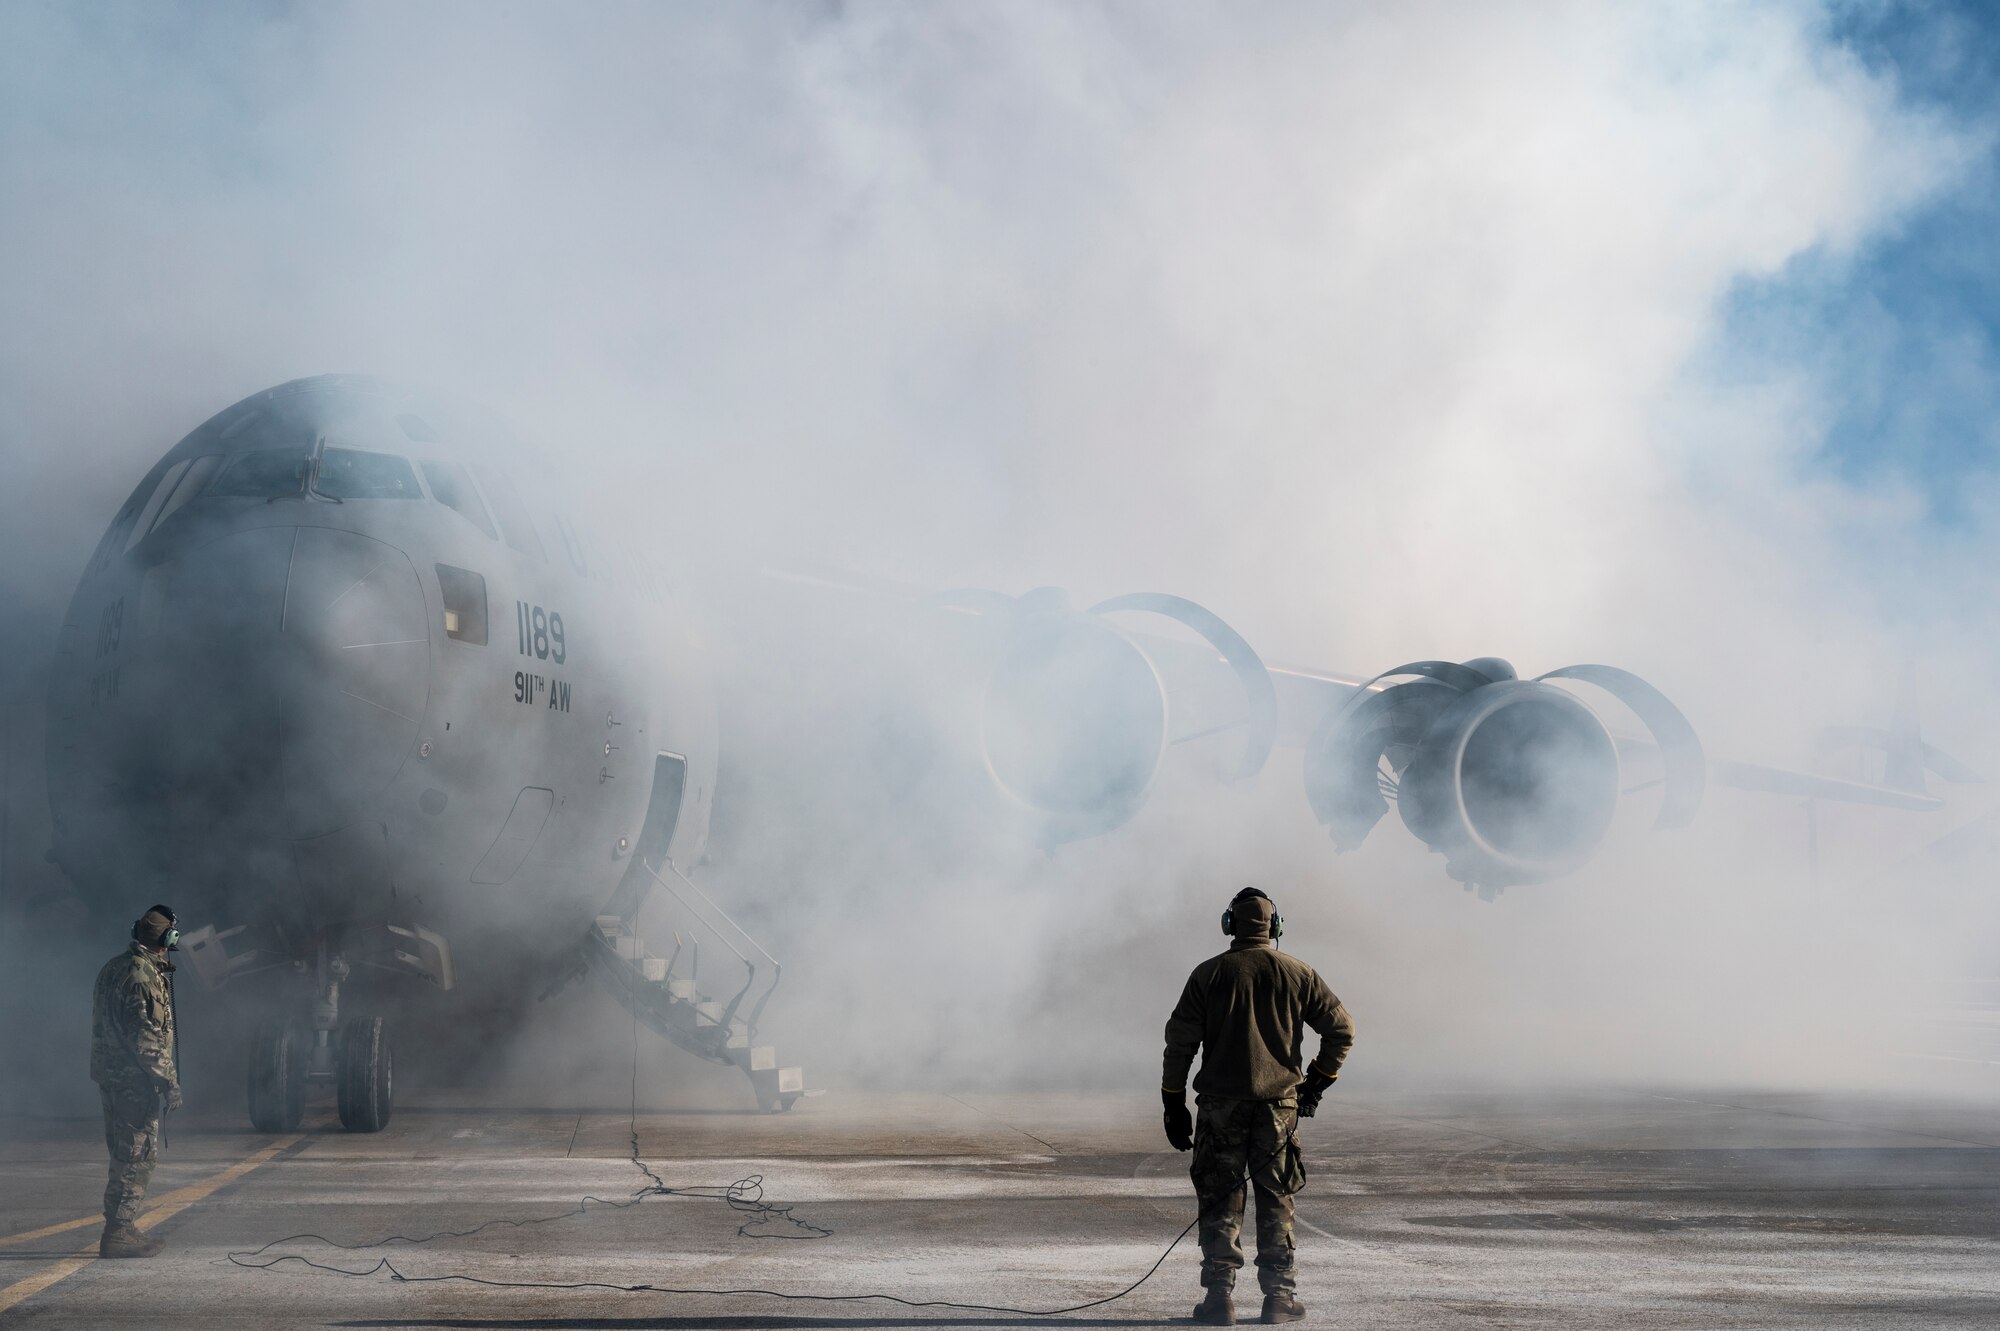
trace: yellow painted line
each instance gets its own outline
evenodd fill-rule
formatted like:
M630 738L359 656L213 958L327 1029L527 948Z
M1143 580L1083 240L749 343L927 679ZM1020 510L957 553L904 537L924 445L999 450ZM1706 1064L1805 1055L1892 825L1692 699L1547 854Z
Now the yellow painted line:
M66 1222L47 1226L42 1228L0 1238L0 1246L6 1246L38 1239L66 1232L103 1221L101 1216L89 1216Z
M162 1195L136 1223L140 1230L150 1229L262 1165L304 1138L304 1134L295 1134L276 1141L210 1177ZM72 1255L57 1260L24 1279L0 1289L0 1314L45 1290L98 1259L96 1239ZM102 1216L92 1216L0 1239L0 1244L11 1244L102 1223Z
M0 1238L0 1247L32 1241L77 1229L103 1223L101 1214L84 1217ZM218 1185L211 1181L198 1182L157 1196L152 1205L153 1211L173 1204L177 1213L179 1206L206 1196ZM235 1178L266 1161L303 1137L299 1134L284 1139L253 1155L227 1171L224 1181ZM150 1222L144 1218L139 1223L142 1228Z
M0 1313L4 1313L19 1303L40 1293L98 1259L97 1242L93 1242L75 1254L54 1262L19 1282L0 1290Z

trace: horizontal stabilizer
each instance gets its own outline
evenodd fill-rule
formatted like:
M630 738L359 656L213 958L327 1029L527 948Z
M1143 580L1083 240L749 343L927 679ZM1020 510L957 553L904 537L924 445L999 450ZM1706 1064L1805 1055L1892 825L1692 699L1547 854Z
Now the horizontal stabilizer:
M1711 777L1719 784L1737 789L1914 811L1931 811L1943 807L1942 799L1924 794L1826 777L1753 763L1725 760L1711 764Z
M1900 779L1887 782L1894 787L1920 788L1924 771L1928 771L1953 784L1983 783L1984 777L1955 758L1916 736L1878 728L1855 726L1836 726L1822 729L1818 743L1819 756L1823 759L1848 748L1879 749L1900 761L1906 772Z

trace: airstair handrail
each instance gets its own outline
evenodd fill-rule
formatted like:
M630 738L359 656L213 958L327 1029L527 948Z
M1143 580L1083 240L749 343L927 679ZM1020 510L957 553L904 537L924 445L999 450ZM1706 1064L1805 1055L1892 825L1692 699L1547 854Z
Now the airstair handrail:
M730 916L669 859L663 864L685 889L685 893L669 882L649 861L642 859L638 863L656 883L684 905L698 922L703 925L747 967L746 983L730 999L718 1024L726 1032L742 1002L756 984L758 967L729 936L731 932L746 945L764 958L772 968L770 982L753 1006L745 1025L754 1033L762 1013L782 977L782 966L773 955ZM728 933L714 922L718 919L727 927Z
M780 967L777 959L718 905L671 860L665 860L666 867L700 902L702 906L728 926L743 942L756 951L775 968ZM654 879L685 902L686 897L666 882L647 860L641 864ZM748 963L741 951L731 945L731 950Z

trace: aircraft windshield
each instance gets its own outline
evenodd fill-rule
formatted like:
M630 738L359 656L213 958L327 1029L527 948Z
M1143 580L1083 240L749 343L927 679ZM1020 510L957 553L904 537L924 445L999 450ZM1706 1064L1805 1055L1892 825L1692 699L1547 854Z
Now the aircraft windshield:
M126 544L126 548L129 552L150 530L162 505L189 467L189 462L184 460L173 464L160 480L139 519L134 525Z
M505 540L514 549L542 560L546 559L544 548L527 510L509 477L491 466L478 468L477 474L492 504Z
M308 449L300 447L256 451L243 454L234 460L209 492L212 497L242 497L267 499L294 496L302 493L309 459Z
M476 526L490 539L497 536L493 523L463 468L454 462L426 461L421 464L432 493L438 502L456 511Z
M157 530L200 493L211 475L217 470L223 459L219 456L211 455L195 459L161 508L152 525L152 530Z
M395 455L329 447L323 450L314 487L316 493L323 497L337 499L421 499L423 495L409 461Z

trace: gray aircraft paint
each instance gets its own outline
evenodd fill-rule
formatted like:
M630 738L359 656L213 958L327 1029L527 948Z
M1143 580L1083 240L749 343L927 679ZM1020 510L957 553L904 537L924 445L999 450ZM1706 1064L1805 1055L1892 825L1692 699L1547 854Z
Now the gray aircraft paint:
M413 918L476 951L496 887L510 884L504 929L536 928L571 945L625 872L645 814L657 753L684 755L690 774L670 853L683 863L700 857L715 781L717 724L706 671L654 587L587 576L589 554L540 489L513 478L520 512L490 496L501 479L497 428L385 383L334 376L283 385L219 412L163 457L120 509L75 593L61 635L50 690L48 763L56 858L93 905L147 895L173 896L189 919L275 924L294 942L348 925ZM223 480L245 455L299 449L359 451L469 468L477 504L535 532L500 532L431 498L228 497L210 493L176 508L154 497L197 465ZM484 579L484 643L448 632L441 566Z

